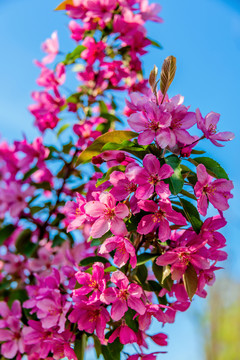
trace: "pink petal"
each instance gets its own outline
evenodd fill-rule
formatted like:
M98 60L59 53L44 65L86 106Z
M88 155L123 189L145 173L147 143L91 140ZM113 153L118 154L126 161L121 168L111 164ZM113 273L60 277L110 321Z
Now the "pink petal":
M117 300L112 306L111 312L111 316L113 320L118 321L123 318L123 317L125 313L128 309L128 307L126 303L126 301Z
M141 315L143 315L144 314L146 309L142 301L139 299L133 296L129 296L129 298L127 300L128 306L134 310Z
M203 186L208 184L209 180L209 176L204 165L203 164L199 164L197 167L197 176L198 180L201 184Z
M113 234L115 235L124 236L128 234L128 232L125 224L122 220L117 217L114 217L111 222L111 226L110 228Z
M115 211L115 213L118 218L122 219L128 216L129 214L129 210L127 206L124 204L120 203L116 206Z
M149 198L150 198L154 191L154 185L150 184L151 183L147 183L143 185L141 185L137 188L136 193L135 195L137 199L146 200Z
M169 251L162 255L157 258L156 263L156 264L160 266L164 266L174 263L178 258L178 257L177 253L173 252L171 252Z
M120 338L120 342L125 345L125 344L137 342L137 337L133 330L131 329L126 325L122 326L121 325L119 337Z
M145 131L148 125L148 121L143 115L136 113L135 113L129 116L128 123L132 129L138 132Z
M146 170L152 175L153 174L157 174L160 168L160 164L158 160L155 156L151 154L148 154L144 157L143 161L143 165Z
M106 219L104 218L100 218L96 220L91 229L90 235L94 238L98 238L103 236L109 229L110 231L110 222L106 221Z
M155 223L153 221L153 215L145 215L143 217L138 225L137 230L140 234L147 234L153 231L154 227L155 227Z
M142 132L138 137L138 143L141 145L148 145L152 143L155 137L155 132L154 132L150 130L146 130Z
M89 201L84 207L85 210L87 214L92 216L93 217L98 217L102 216L106 208L101 202L97 201Z

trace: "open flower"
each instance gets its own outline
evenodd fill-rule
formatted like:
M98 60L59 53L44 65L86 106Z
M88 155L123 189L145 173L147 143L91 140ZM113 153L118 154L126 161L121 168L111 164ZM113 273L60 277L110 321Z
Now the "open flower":
M128 233L123 219L129 215L129 211L128 207L124 204L120 203L116 205L116 201L113 195L109 193L102 193L99 197L99 201L90 201L85 205L85 209L86 213L92 217L97 219L94 223L91 229L90 235L94 238L98 238L105 234L109 229L115 235L124 236Z
M111 287L106 289L100 297L100 300L107 304L113 303L111 311L111 316L113 320L117 321L121 319L124 315L128 308L129 307L136 311L136 312L143 315L145 311L145 307L143 303L140 299L142 295L142 289L139 285L135 284L130 284L129 286L129 281L127 277L120 271L116 271L111 275L111 280L118 288Z
M165 201L159 201L157 205L153 200L142 200L137 204L141 209L147 212L154 213L147 215L143 216L138 226L137 231L141 234L147 234L153 231L158 227L158 232L159 240L164 241L170 238L171 234L171 230L169 225L169 221L177 225L187 225L186 220L183 215L173 210L172 209L170 202Z
M197 165L197 175L198 181L195 186L194 189L195 194L198 199L198 210L201 215L206 216L207 213L208 201L217 209L221 211L227 210L229 207L228 200L234 196L229 192L233 189L233 185L232 181L224 179L218 179L212 182L213 178L207 173L205 166L202 164Z
M203 132L204 136L208 139L215 145L219 147L224 146L217 141L229 141L233 139L235 135L231 132L217 132L217 124L219 120L220 116L221 115L213 112L208 113L205 118L203 118L199 109L196 110L197 125L199 129Z
M137 172L135 179L136 183L140 185L136 191L136 197L139 199L145 200L152 196L155 190L158 195L163 199L165 199L169 197L171 193L169 190L169 185L164 183L162 180L171 177L175 171L169 165L165 164L160 167L160 163L158 159L152 154L147 154L143 160L143 164L144 168Z
M123 237L119 236L113 236L113 237L106 239L104 243L101 246L99 252L101 254L105 254L109 253L115 249L116 249L116 251L114 257L114 263L119 267L121 267L126 264L130 257L130 264L134 269L136 266L137 261L136 256L135 249L131 242L127 239Z

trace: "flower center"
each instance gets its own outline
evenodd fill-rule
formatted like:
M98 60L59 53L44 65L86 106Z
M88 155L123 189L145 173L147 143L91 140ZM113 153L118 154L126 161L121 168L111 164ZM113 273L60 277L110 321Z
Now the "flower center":
M107 219L111 219L115 217L115 209L107 208L104 212L105 216Z
M208 130L211 135L217 134L216 133L217 131L216 126L217 125L210 124L210 125Z
M126 289L121 289L119 292L118 296L122 301L126 301L129 295L128 290Z
M156 213L152 215L152 218L154 223L159 222L160 222L165 218L165 214L166 214L164 211L160 210L159 209L157 213L156 211Z
M148 180L150 184L155 185L158 183L159 183L160 180L158 175L156 174L152 175L151 175Z

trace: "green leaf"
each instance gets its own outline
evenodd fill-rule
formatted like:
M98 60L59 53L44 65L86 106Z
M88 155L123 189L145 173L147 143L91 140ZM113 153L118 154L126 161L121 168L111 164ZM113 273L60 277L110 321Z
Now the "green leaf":
M104 270L105 273L112 272L118 270L115 266L111 266L105 269Z
M145 265L143 264L139 266L136 269L136 274L137 278L141 284L144 284L146 282L148 274L148 271Z
M191 223L192 227L198 235L201 230L201 229L203 222L201 221L199 213L195 206L188 201L182 198L180 198L180 201L184 210L184 212L188 221Z
M137 256L137 264L138 266L146 263L146 262L154 259L158 256L160 255L148 253L144 253Z
M33 215L42 210L43 210L43 207L41 206L34 206L30 208L30 211L32 215Z
M163 49L162 45L157 41L149 38L147 38L151 43L152 45L160 49Z
M2 245L6 239L7 239L11 236L15 229L15 228L16 227L11 224L5 226L1 229L0 230L0 245Z
M138 332L138 322L134 319L133 318L135 314L135 311L133 309L129 308L127 312L125 314L125 320L127 324L134 332Z
M13 302L16 300L18 300L22 303L21 304L28 299L27 293L26 290L22 289L11 289L11 291L8 298L8 306L11 307Z
M77 160L76 165L77 166L81 163L85 163L90 161L93 157L99 155L102 151L102 147L109 142L112 142L120 144L125 140L129 140L139 135L137 133L130 131L125 131L117 130L119 131L114 131L106 133L100 136L86 149L81 153Z
M65 60L63 62L64 65L69 65L75 63L75 62L79 57L80 59L81 52L82 54L82 51L86 49L86 47L82 45L78 45L72 52L67 54Z
M58 131L57 134L57 138L59 138L60 134L64 132L64 131L71 126L69 125L71 124L67 123L63 125L62 125Z
M110 121L111 122L116 122L123 123L121 119L120 119L116 116L112 114L105 112L104 112L100 114L100 117L102 117Z
M92 257L88 257L82 260L81 260L79 265L82 266L88 266L95 263L96 262L100 262L104 264L110 263L109 262L106 258L99 256L90 256Z
M148 280L148 284L150 289L150 291L152 291L156 293L158 295L162 288L159 283L153 280Z
M194 295L196 292L198 284L198 279L197 274L195 269L191 263L189 263L187 268L184 274L183 275L183 280L184 286L189 297L189 298L191 302Z
M192 149L191 154L195 154L198 155L206 153L206 151L200 150L198 150Z
M206 168L206 169L209 174L210 175L216 178L221 179L221 178L229 180L229 178L225 170L221 167L219 163L212 159L207 157L198 157L193 159L189 158L188 161L192 163L196 166L200 165L198 164L203 164Z
M173 285L173 281L171 277L171 267L169 266L164 266L163 269L163 275L161 284L163 288L168 289L166 290L171 291L172 285Z
M198 200L197 199L194 194L190 193L187 191L182 189L181 192L181 194L194 200Z
M22 180L23 181L27 180L30 176L38 170L38 167L36 166L34 167L25 173Z
M110 178L110 174L111 176L112 172L117 171L123 171L123 173L126 167L125 166L119 165L120 166L115 166L109 169L106 174L103 175L103 177L97 180L96 187L100 186L101 185L105 182L109 180Z
M16 242L16 247L17 253L23 254L27 256L27 257L31 257L38 247L38 244L35 244L31 242L32 231L29 229L24 229L20 234L17 239Z
M95 348L97 358L99 358L102 353L102 346L99 340L96 335L93 335L94 343L94 350Z
M170 165L173 169L174 170L174 174L168 179L165 180L165 182L169 184L169 188L172 194L177 195L182 189L184 184L184 180L181 171L180 159L175 155L170 155L164 159L166 164Z
M168 56L164 61L161 72L160 81L160 88L164 98L175 76L176 70L176 58L173 56Z
M162 283L163 275L163 268L162 266L158 266L155 261L154 261L152 265L152 269L154 274L156 278L159 282L160 284Z
M74 350L76 355L78 359L79 360L84 360L85 348L86 350L87 342L87 335L84 333L82 333L81 339L79 339L75 340L74 346Z

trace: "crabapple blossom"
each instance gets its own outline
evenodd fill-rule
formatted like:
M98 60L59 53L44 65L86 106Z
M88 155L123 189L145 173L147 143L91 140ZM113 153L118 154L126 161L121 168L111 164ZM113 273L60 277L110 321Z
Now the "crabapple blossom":
M229 208L228 200L234 196L229 192L233 189L233 185L232 181L224 179L219 179L212 181L214 179L207 172L206 167L202 164L197 165L197 175L198 181L195 186L194 189L195 194L198 199L198 210L201 215L206 216L207 212L208 205L208 201L217 209L223 211Z
M138 285L133 283L129 285L129 280L121 271L117 271L112 274L111 278L111 282L113 282L119 289L110 287L103 291L102 295L100 296L100 300L107 304L112 303L111 314L112 319L116 321L120 320L128 309L128 306L140 314L144 314L145 310L145 306L141 300L142 292L142 288Z
M199 129L203 132L204 136L208 139L215 145L219 147L223 146L222 144L217 141L229 141L233 139L235 135L231 132L217 132L217 123L219 122L220 114L219 114L212 112L208 113L205 118L203 118L199 109L196 110L197 125Z
M158 227L158 236L160 241L165 241L170 238L171 232L169 221L177 225L187 225L186 220L183 215L173 210L170 202L166 201L161 201L161 200L157 203L151 200L139 200L138 206L143 210L147 212L151 212L154 214L143 216L138 226L137 231L141 234L147 234L153 231Z
M92 226L90 234L94 239L100 237L108 231L111 230L114 235L124 236L128 233L123 219L129 215L129 211L128 207L124 204L120 203L116 205L116 201L114 197L109 193L102 193L99 197L99 201L91 201L87 203L84 207L87 215L97 219Z
M128 260L133 269L134 268L136 267L137 260L134 246L131 243L128 239L120 236L113 236L113 237L106 239L104 243L101 246L99 250L99 254L107 254L116 249L116 251L113 259L115 264L119 267L121 267L126 264Z
M174 171L169 165L165 164L162 167L157 159L153 154L149 154L144 157L143 162L143 166L144 168L137 172L135 179L136 183L140 185L139 186L136 191L136 198L143 200L150 198L153 194L155 190L158 195L163 199L165 199L169 197L171 193L169 190L169 185L160 180L162 180L170 177L173 175Z

